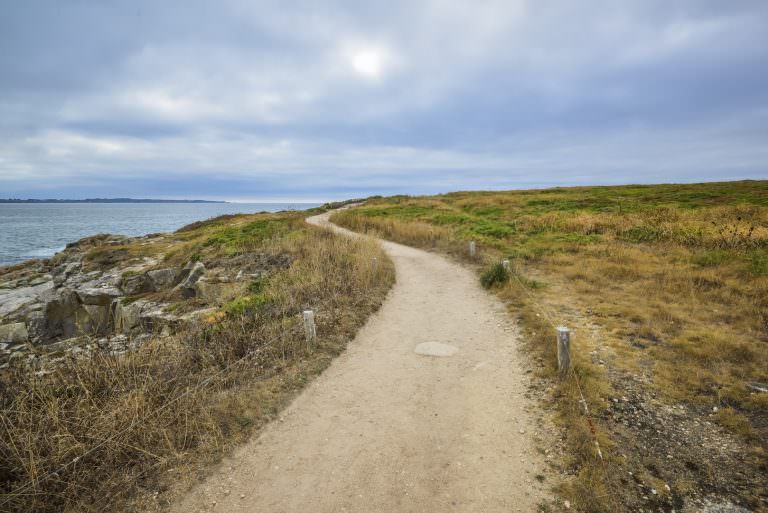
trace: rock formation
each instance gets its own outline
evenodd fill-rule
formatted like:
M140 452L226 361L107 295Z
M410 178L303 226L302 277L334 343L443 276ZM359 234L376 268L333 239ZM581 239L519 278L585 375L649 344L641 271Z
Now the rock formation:
M134 257L127 248L167 242L161 234L135 238L130 238L101 234L75 242L49 260L32 261L8 268L0 268L0 369L13 365L28 364L39 367L41 358L81 352L86 348L104 350L118 353L128 350L150 336L165 336L215 310L218 306L244 292L251 279L269 274L275 267L287 267L291 258L284 255L249 254L215 259L209 262L190 261L180 268L161 264L161 259L155 256Z

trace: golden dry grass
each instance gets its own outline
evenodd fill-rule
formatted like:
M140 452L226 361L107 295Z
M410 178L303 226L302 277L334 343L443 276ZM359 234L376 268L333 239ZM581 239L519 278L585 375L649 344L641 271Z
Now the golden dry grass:
M514 278L494 288L515 305L510 312L521 317L530 349L550 362L549 371L553 371L554 331L544 315L575 329L575 372L596 419L600 417L608 399L616 394L604 368L595 364L590 352L603 348L613 370L639 376L667 404L683 403L704 414L718 407L718 414L708 418L742 438L746 466L766 471L765 442L768 436L768 394L754 392L747 385L768 382L768 181L711 184L575 188L534 191L458 193L429 197L395 197L369 201L363 206L335 214L332 220L354 230L373 233L403 243L449 253L466 260L466 241L477 240L480 255L475 263L489 265L507 257L513 261ZM623 462L613 460L609 449L606 463L595 458L594 440L575 400L572 379L556 386L562 424L568 427L569 456L578 476L567 484L565 494L582 511L617 511L605 498L615 491ZM612 447L608 429L595 420L597 438L608 448Z
M293 264L273 275L242 308L211 316L192 330L172 337L156 339L120 357L101 354L71 358L51 375L41 376L20 369L2 377L0 392L0 511L27 512L69 511L76 512L126 510L133 501L149 499L139 509L159 507L154 494L181 479L194 479L193 469L214 460L271 418L302 386L339 354L370 313L377 309L395 278L392 264L374 242L340 237L305 224L301 213L246 216L213 220L161 239L168 261L181 262L193 255L201 260L252 251L290 255ZM306 308L315 309L319 344L310 350L305 341L299 313ZM379 260L376 270L371 265L373 256Z

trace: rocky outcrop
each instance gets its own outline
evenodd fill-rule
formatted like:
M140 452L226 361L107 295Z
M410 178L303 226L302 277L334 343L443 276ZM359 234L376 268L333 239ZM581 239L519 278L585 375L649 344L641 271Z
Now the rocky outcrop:
M202 317L215 313L217 306L245 292L250 280L268 275L276 269L290 266L290 257L277 255L246 254L215 259L208 262L190 261L182 268L158 267L159 259L130 257L129 244L146 245L156 242L150 237L131 239L102 234L68 245L65 251L48 260L30 262L13 268L0 268L0 368L21 362L38 367L40 357L61 358L61 353L84 354L94 350L103 350L117 354L136 346L148 337L167 335L196 322Z

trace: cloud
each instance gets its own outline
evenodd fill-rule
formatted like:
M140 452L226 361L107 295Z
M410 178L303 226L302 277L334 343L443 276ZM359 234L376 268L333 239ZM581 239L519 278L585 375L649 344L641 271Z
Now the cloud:
M18 196L69 196L116 195L263 198L339 197L370 193L424 193L467 188L506 188L573 184L711 180L766 177L768 122L768 8L764 2L622 0L613 2L519 1L323 2L227 1L190 7L186 2L137 0L129 4L30 0L0 6L0 177L0 194Z

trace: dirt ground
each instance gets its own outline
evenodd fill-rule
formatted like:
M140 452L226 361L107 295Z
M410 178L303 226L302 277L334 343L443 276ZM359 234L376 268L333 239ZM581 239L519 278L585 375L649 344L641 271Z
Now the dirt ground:
M474 273L438 255L387 242L381 242L396 266L397 282L378 313L373 316L344 353L291 404L280 417L229 458L170 509L175 512L407 512L459 511L464 512L534 512L541 503L551 500L552 477L543 454L536 449L536 440L542 436L538 408L528 392L527 363L518 348L518 334L502 303L480 287ZM328 225L328 213L308 219L313 224Z

